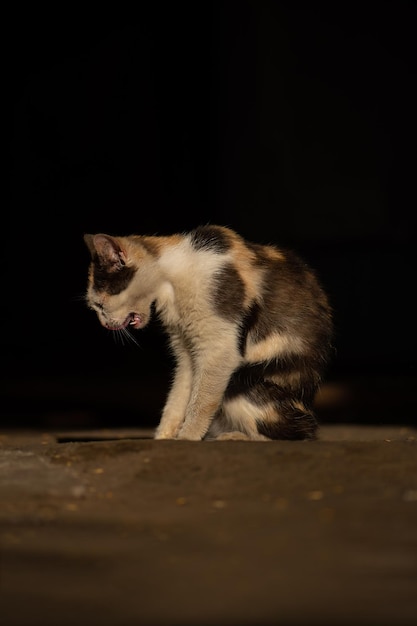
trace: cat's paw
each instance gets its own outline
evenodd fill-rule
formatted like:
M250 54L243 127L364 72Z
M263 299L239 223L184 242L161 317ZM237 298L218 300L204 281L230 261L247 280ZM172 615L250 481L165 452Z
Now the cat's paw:
M201 441L201 437L197 435L184 433L180 432L176 438L178 440L198 441Z
M162 430L158 429L157 428L154 435L154 439L159 440L170 440L177 439L177 433L171 430L167 429Z

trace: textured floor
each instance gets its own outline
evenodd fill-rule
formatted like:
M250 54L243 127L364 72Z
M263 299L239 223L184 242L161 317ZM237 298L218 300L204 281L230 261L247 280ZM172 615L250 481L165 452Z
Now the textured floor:
M3 626L166 625L356 625L399 626L417 624L417 430L406 427L364 427L340 425L323 427L317 442L158 442L151 439L151 431L114 431L36 432L7 430L0 432L0 590L1 622Z

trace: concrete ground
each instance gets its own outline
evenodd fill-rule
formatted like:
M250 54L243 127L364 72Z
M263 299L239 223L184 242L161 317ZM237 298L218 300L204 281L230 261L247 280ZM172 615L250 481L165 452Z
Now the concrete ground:
M2 626L27 626L234 625L351 625L406 626L417 623L417 430L410 427L325 425L317 442L156 442L146 430L118 431L38 432L3 430L0 434L0 538L1 542L0 617Z

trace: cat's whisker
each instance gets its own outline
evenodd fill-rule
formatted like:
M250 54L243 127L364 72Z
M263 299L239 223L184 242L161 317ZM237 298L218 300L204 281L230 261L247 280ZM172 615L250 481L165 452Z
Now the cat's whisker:
M119 330L113 330L112 333L114 340L116 344L120 344L120 337Z
M135 337L131 334L127 328L119 328L121 329L116 329L112 331L113 336L115 343L124 347L130 344L134 344L135 346L140 347L140 345Z
M133 343L135 346L140 347L140 345L137 340L130 331L126 328L124 328L122 332L124 336L127 340L127 343Z
M116 342L120 344L121 346L125 346L124 333L124 329L119 329L115 331L116 338Z

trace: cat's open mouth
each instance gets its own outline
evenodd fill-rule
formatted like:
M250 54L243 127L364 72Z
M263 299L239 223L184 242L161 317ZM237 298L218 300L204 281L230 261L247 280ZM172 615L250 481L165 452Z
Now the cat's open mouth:
M143 326L144 321L141 315L134 313L130 313L126 318L123 323L119 324L106 324L106 328L113 331L122 330L128 326L132 326L133 328L137 329Z

